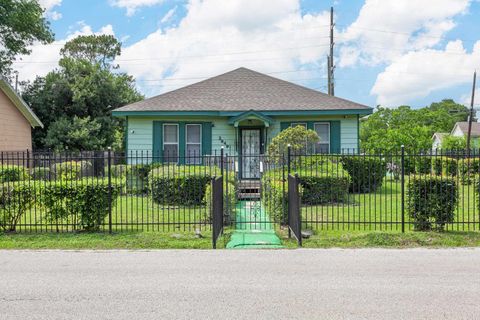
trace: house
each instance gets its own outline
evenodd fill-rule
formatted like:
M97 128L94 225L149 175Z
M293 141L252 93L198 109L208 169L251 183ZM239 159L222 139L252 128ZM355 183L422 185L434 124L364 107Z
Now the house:
M451 132L451 136L458 137L464 137L466 138L468 134L468 123L469 122L466 121L462 122L457 122ZM471 138L476 138L480 137L480 123L476 122L472 122L471 133Z
M443 133L437 132L433 134L432 139L432 150L441 149L442 147L442 143L444 138L450 134L446 133Z
M468 124L467 120L462 122L457 122L450 133L434 133L432 137L432 150L442 149L442 143L446 136L450 136L462 138L466 138L468 134ZM476 122L472 122L471 133L471 142L473 147L478 148L478 141L480 137L480 123Z
M196 154L209 155L222 148L230 155L239 156L240 172L243 178L258 178L258 162L247 156L263 154L270 141L281 131L290 126L302 125L317 132L321 140L316 147L316 152L326 153L355 152L359 147L359 118L372 113L372 108L364 105L329 95L257 72L246 68L239 68L234 70L185 87L113 110L113 116L126 118L127 125L127 141L126 150L130 155L141 152L148 152L165 160L167 154L174 159L179 156Z
M43 127L43 124L20 96L11 86L6 80L0 77L0 151L19 151L32 150L31 128L39 127Z

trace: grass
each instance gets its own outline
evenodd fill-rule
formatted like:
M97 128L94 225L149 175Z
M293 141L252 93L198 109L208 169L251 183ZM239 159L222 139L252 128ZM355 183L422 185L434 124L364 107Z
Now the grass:
M193 232L130 232L107 234L109 233L40 233L36 234L28 233L6 234L0 234L0 249L91 249L95 250L112 249L212 249L212 243L211 232L207 231L202 232L202 238L197 238ZM224 248L228 239L228 234L226 237L222 237L217 244L217 248Z
M305 228L316 230L374 230L390 231L394 230L399 231L401 227L401 186L400 182L386 177L382 186L375 192L367 194L349 194L347 203L307 206L302 206L302 219ZM455 212L455 222L446 226L447 230L459 230L463 231L474 230L480 230L480 215L477 204L478 199L475 190L474 184L470 185L464 185L458 182L457 183L459 190L459 200L457 208ZM408 229L410 220L407 210L405 210L405 219ZM410 177L406 177L406 184L408 184ZM348 226L346 222L351 223Z
M405 248L415 248L419 247L436 248L465 247L480 247L480 232L460 232L456 231L440 232L408 232L404 233L394 232L364 231L348 231L344 232L338 231L322 231L314 234L308 239L303 239L303 248L396 248L400 249ZM284 245L290 248L297 247L296 241L287 238L286 233L282 233L281 236Z
M202 238L197 238L193 232L127 232L110 234L106 233L42 233L34 234L28 233L6 234L0 234L0 249L70 249L74 250L83 249L99 250L120 249L212 249L211 232L207 231L202 232ZM304 239L303 248L414 248L419 247L436 248L459 247L480 247L480 232L408 232L404 233L392 232L355 231L355 232L324 231L317 232L308 239ZM288 239L286 229L276 230L286 248L296 248L297 244L294 240ZM232 230L227 230L225 235L218 240L217 248L225 248Z

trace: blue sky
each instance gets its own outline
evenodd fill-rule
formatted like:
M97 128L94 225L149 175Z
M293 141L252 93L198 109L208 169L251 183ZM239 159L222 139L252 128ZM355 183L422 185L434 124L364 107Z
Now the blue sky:
M444 98L452 98L465 104L469 99L473 69L480 69L480 0L338 0L330 1L308 0L120 0L41 0L57 40L51 45L35 45L30 56L23 57L15 66L23 80L44 75L56 66L59 50L67 40L81 34L113 34L123 42L123 55L117 59L122 72L127 72L136 78L138 87L147 97L158 94L243 66L322 91L326 91L326 55L328 51L328 26L330 5L335 9L335 33L336 95L372 106L379 104L394 107L404 104L419 107Z

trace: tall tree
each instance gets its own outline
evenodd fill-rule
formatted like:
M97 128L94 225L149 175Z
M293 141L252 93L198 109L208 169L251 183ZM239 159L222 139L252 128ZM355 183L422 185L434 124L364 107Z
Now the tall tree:
M431 138L434 132L450 132L457 121L466 121L468 117L468 108L449 99L445 99L440 102L433 103L429 106L417 109L413 109L408 106L401 106L395 109L381 107L361 123L360 137L361 143L361 147L367 150L387 150L398 149L403 144L407 149L426 150L431 148Z
M35 129L33 133L34 147L38 149L47 148L77 150L91 150L114 145L118 147L124 144L115 140L123 137L123 123L121 119L111 117L111 111L116 108L143 99L142 95L135 89L133 78L125 73L114 72L111 63L120 52L120 43L114 38L99 36L80 36L66 44L59 64L60 68L51 72L44 77L40 77L26 86L23 95L24 99L29 103L45 125L45 129ZM90 43L96 43L95 47L100 49L95 53L95 49L90 53ZM75 132L68 134L69 127Z
M44 11L36 0L0 0L0 75L7 78L11 75L12 70L11 67L16 55L23 54L28 54L32 51L28 48L36 41L43 43L49 43L53 41L54 37L49 27L49 24L43 16Z

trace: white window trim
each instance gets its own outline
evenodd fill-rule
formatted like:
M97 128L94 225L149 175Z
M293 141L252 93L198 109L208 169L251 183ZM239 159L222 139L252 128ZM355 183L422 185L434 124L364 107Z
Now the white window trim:
M185 124L185 156L189 157L188 152L188 145L198 145L200 146L199 151L200 149L200 154L195 156L201 156L202 150L202 128L202 124L196 123ZM200 137L200 141L201 142L197 143L188 142L188 126L199 126Z
M322 125L328 125L328 152L330 152L331 146L331 135L330 130L331 132L330 124L331 126L330 122L314 122L313 127L313 128L316 133L316 129L315 127L317 124ZM320 140L319 144L327 144L327 143Z
M163 130L162 135L162 150L164 153L165 149L165 145L177 145L177 157L181 156L179 154L180 149L179 148L179 124L177 123L164 123L162 129ZM166 138L165 131L165 126L169 125L168 126L174 125L177 129L177 141L176 143L170 142L165 142L165 136Z

